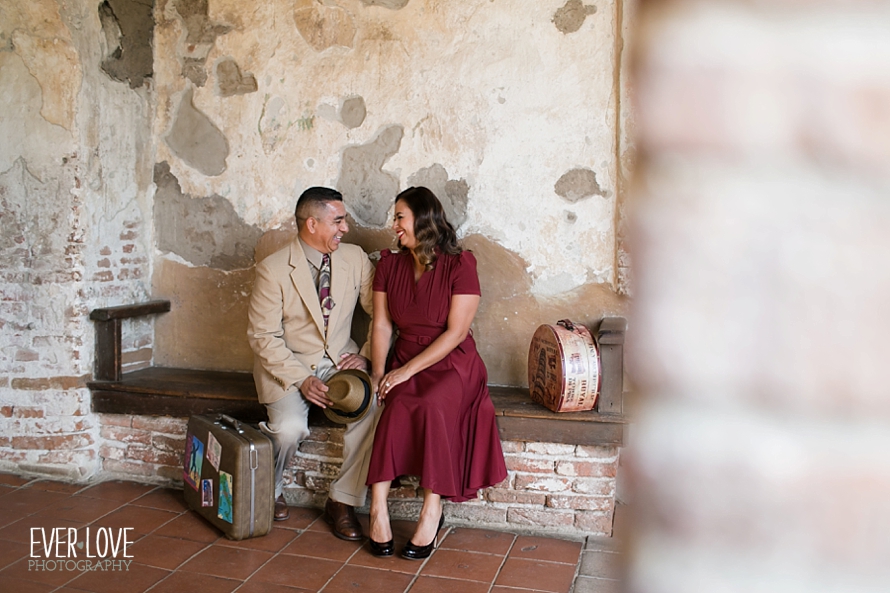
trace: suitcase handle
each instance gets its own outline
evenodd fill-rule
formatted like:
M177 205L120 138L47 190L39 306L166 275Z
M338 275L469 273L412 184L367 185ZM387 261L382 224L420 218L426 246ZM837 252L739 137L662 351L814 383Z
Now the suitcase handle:
M229 425L236 430L239 434L243 434L243 430L241 426L241 422L234 418L225 414L218 414L218 422L222 422Z

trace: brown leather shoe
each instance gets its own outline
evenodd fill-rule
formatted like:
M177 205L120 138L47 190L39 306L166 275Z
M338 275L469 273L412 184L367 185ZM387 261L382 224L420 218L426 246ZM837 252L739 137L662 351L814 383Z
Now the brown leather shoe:
M289 518L289 509L286 501L282 494L275 500L274 507L274 521L283 521Z
M332 527L334 535L341 539L352 541L357 541L363 539L362 530L352 506L337 502L329 498L325 507L325 519Z

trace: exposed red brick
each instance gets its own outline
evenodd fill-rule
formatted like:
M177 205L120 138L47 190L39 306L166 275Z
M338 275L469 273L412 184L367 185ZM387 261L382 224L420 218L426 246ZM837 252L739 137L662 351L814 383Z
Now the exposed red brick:
M306 476L304 471L298 471L293 473L292 478L289 482L288 479L288 472L285 472L285 484L289 483L301 487L305 487L305 480Z
M458 504L448 505L446 512L446 520L451 518L478 523L507 523L507 509L494 507L487 505L464 503Z
M547 455L560 456L575 455L575 445L554 443L550 443L528 442L525 448L528 453L542 454Z
M324 442L325 443L306 440L300 443L299 450L302 453L327 457L341 458L343 453L343 445L338 443Z
M131 253L135 250L135 245L133 244L127 244L122 247L124 253Z
M93 438L88 434L70 434L66 435L38 436L13 436L11 444L13 448L18 449L41 450L74 449L87 447L93 444Z
M506 468L511 471L552 474L554 471L554 459L531 458L514 455L505 455Z
M343 443L343 436L345 433L345 429L340 428L320 427L310 427L310 435L307 440L323 442Z
M331 483L335 480L331 478L307 474L305 477L305 488L316 491L329 491Z
M316 472L320 471L321 461L315 459L311 459L300 455L296 455L292 457L287 466L289 468L298 469L312 472Z
M165 451L175 453L179 455L183 455L185 448L185 438L160 434L153 434L151 441L153 447L161 451Z
M22 390L41 391L54 389L59 390L65 390L76 389L85 387L85 383L89 378L89 374L77 377L71 376L64 376L44 378L13 378L11 382L11 388L18 390Z
M502 441L501 443L502 451L505 453L518 453L523 452L524 448L524 443L517 441Z
M547 495L543 493L492 488L485 491L485 498L491 502L506 503L545 505Z
M104 268L110 268L111 266L111 261L107 258L103 258L97 262L97 267Z
M403 487L391 489L388 496L389 499L409 499L422 497L422 492L411 486L401 486Z
M42 408L35 407L15 406L14 409L14 416L18 418L44 418L44 412Z
M118 280L138 279L142 277L143 275L142 269L138 268L124 268L119 271L118 276Z
M132 258L128 257L123 257L120 259L120 263L126 265L132 264L137 265L141 265L147 263L145 258L141 257Z
M80 464L87 460L91 460L96 458L96 452L92 449L77 449L73 450L57 450L46 452L37 457L37 463L50 464Z
M0 416L2 416L8 418L12 417L14 408L11 406L2 406L4 407L0 407Z
M544 509L521 507L510 507L507 513L507 522L526 525L553 527L568 527L573 525L575 520L575 513L571 511Z
M100 282L106 282L110 281L114 279L113 273L108 270L103 270L98 272L93 275L92 280Z
M147 464L125 460L104 459L102 464L105 471L138 476L153 476L159 473L157 468L151 464ZM181 478L182 468L180 466L179 470L180 480Z
M588 446L578 445L575 450L575 455L578 457L586 457L611 460L618 456L618 451L616 447L602 446Z
M0 377L0 388L5 388L9 386L9 378L7 377ZM0 328L2 328L2 324L0 324Z
M613 513L606 513L587 511L577 511L575 514L574 525L577 529L594 534L612 535L612 523Z
M110 247L106 246L102 247L99 251L100 255L106 256L111 255L112 251Z
M126 458L126 447L114 446L108 443L103 443L99 449L99 453L100 457L107 459L122 460Z
M182 456L172 452L162 451L149 447L145 447L129 446L126 452L127 459L160 465L166 465L171 466L182 465Z
M575 495L552 494L547 496L546 506L558 509L567 509L593 511L611 511L614 507L614 499L610 497Z
M570 460L572 461L558 461L556 467L556 473L560 475L570 476L593 477L615 477L617 473L617 461L603 463L594 461Z
M14 360L21 362L31 362L39 360L39 354L35 351L29 349L19 348L15 351Z
M128 444L136 444L151 445L151 434L149 431L110 425L105 425L100 430L100 434L103 438Z
M512 488L513 478L514 474L509 471L507 477L502 481L492 486L494 488L498 488L507 489Z
M514 489L519 490L526 490L546 492L561 492L571 489L572 480L568 478L554 476L538 475L517 474L514 480Z
M0 449L0 460L8 461L14 463L20 463L27 460L27 456L26 452L21 451L9 450L4 450ZM0 438L0 442L2 442L2 438Z
M149 416L134 416L132 422L133 428L174 435L185 435L187 426L188 418L161 417Z
M608 496L613 496L615 489L615 480L607 478L576 478L572 485L572 491L581 494Z
M133 417L128 415L108 414L100 414L99 417L101 425L122 426L125 427L131 427Z
M136 238L138 235L135 231L131 230L127 230L129 231L122 232L119 237L122 241L132 240Z
M329 477L336 478L339 474L342 463L338 463L320 462L319 473Z

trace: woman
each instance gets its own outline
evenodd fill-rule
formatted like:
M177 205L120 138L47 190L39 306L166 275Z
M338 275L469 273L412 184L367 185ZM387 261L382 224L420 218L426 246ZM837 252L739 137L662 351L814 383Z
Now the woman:
M367 483L371 486L370 530L371 552L381 556L393 555L394 545L386 503L391 481L403 475L418 475L425 495L416 531L401 553L404 558L421 559L430 556L443 522L442 497L457 503L475 498L478 490L502 481L507 474L487 384L487 373L469 330L481 299L475 256L459 247L453 227L447 222L441 203L428 188L409 188L396 197L393 227L402 250L396 254L385 250L377 267L373 288L374 311L371 341L372 382L377 386L378 401L385 404L375 435ZM390 354L393 324L399 330Z

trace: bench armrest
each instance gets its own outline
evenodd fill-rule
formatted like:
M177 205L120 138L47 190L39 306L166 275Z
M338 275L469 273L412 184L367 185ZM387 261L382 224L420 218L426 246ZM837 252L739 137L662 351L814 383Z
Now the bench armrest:
M95 357L94 380L99 381L120 381L122 374L121 322L123 319L170 311L171 303L167 300L156 300L143 303L95 309L90 314L90 319L96 322L96 348Z

